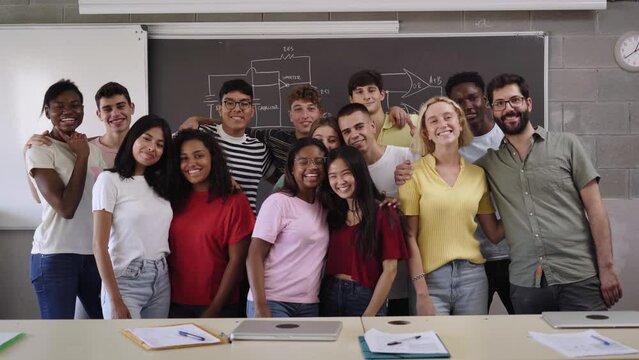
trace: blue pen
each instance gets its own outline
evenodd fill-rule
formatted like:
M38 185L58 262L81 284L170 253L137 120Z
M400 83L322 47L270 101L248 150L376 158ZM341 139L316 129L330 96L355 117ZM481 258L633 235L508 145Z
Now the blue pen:
M390 346L402 344L403 342L416 339L420 339L421 337L421 335L416 335L418 336L413 336L406 338L394 341L387 343L387 346Z
M594 335L591 335L591 337L599 341L605 345L606 346L610 346L611 344L610 342L604 339Z
M178 334L182 336L190 338L201 341L205 341L206 340L204 337L197 335L184 331L178 331Z

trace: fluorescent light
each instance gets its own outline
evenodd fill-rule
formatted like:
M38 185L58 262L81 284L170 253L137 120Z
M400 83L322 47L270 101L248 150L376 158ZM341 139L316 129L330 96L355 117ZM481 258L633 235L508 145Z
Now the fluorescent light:
M79 0L79 9L81 14L117 14L190 13L270 13L281 12L285 13L308 12L387 12L410 11L497 11L520 10L595 10L606 9L606 0L448 0L444 1L428 0L376 0L358 1L338 0L302 1L296 0L138 0Z
M149 39L211 39L236 38L277 37L294 35L296 37L315 37L320 36L324 37L365 34L370 35L381 35L396 34L400 31L398 21L311 21L307 22L233 22L211 23L153 23L147 25Z

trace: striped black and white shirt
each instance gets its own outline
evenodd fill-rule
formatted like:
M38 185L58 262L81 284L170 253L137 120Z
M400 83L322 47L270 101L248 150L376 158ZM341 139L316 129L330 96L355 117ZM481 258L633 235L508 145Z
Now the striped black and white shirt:
M263 176L267 174L272 162L272 157L266 146L258 140L245 134L240 137L236 137L229 135L223 131L221 124L216 125L201 125L200 130L213 134L219 142L225 154L227 162L231 175L239 185L247 197L254 214L256 211L256 200L258 185Z

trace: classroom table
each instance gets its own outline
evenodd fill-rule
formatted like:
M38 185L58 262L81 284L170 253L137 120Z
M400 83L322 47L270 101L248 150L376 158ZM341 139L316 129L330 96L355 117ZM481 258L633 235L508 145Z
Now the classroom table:
M125 320L0 320L0 331L20 331L26 333L25 337L0 353L0 359L44 360L80 360L179 359L195 360L200 359L226 359L230 360L253 359L265 360L300 359L334 360L341 359L363 359L357 340L363 333L360 317L339 318L343 323L343 328L337 341L332 342L260 341L237 341L227 344L155 351L146 351L119 332L123 328L168 325L191 322L217 334L222 333L229 334L244 319L189 319Z
M38 359L90 360L167 359L224 359L233 360L256 359L262 360L277 359L319 359L324 360L363 359L357 338L372 327L387 332L419 332L433 330L438 334L452 355L452 359L505 359L512 360L529 359L533 360L566 359L562 355L530 339L527 335L530 330L546 333L573 331L580 330L556 330L547 325L539 315L493 315L487 316L388 317L366 318L331 318L343 321L343 328L338 340L334 342L256 341L238 341L228 344L158 351L146 351L120 333L123 328L168 325L191 322L215 333L229 334L243 319L178 319L136 320L0 320L0 331L20 331L26 333L25 337L0 353L0 360L9 359L33 360ZM600 333L634 348L639 348L639 329L598 329ZM639 354L627 356L603 357L600 359L639 359Z
M449 350L452 359L483 359L526 360L567 359L561 354L540 344L528 337L528 331L547 333L575 331L582 331L586 329L574 330L563 330L553 329L538 315L492 315L488 316L445 316L423 317L395 317L361 318L365 331L373 328L385 332L413 333L434 330ZM600 333L635 349L639 349L639 329L595 329ZM632 355L600 357L604 359L639 359L639 354ZM586 359L600 359L599 357L587 357Z

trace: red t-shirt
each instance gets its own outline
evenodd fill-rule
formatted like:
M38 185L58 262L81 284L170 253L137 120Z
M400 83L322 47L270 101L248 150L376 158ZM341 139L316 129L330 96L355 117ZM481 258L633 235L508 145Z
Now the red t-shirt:
M207 204L208 192L193 192L183 210L179 213L174 214L170 229L169 242L171 253L168 259L172 291L171 302L188 305L209 305L216 294L220 284L229 259L229 246L237 243L252 233L255 221L252 210L245 195L241 193L231 194L224 203L221 198L216 198ZM238 303L239 298L238 289L236 288L228 304Z
M401 225L398 211L394 209L378 209L376 219L376 227L382 241L380 257L366 258L359 254L355 245L359 236L360 224L352 226L345 225L331 232L329 243L325 274L330 275L344 274L349 275L357 282L373 290L383 270L382 264L383 260L394 259L402 260L408 258L408 253Z

